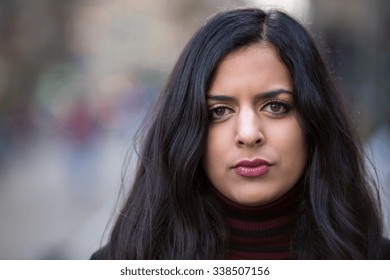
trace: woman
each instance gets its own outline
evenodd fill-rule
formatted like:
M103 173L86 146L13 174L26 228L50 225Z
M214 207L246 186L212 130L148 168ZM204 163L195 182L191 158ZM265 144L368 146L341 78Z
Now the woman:
M367 180L360 146L324 64L311 38L301 25L283 12L273 11L266 13L258 9L240 9L220 13L199 29L185 48L155 106L149 113L143 132L136 175L131 192L114 226L107 245L93 255L92 259L238 259L380 259L386 257L379 212L371 183Z

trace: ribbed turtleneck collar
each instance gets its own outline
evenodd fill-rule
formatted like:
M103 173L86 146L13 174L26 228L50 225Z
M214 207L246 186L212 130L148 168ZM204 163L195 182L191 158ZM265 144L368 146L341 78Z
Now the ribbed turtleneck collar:
M295 257L291 250L292 246L292 238L296 224L296 215L299 197L299 186L296 186L279 199L266 205L258 206L246 206L240 205L230 200L214 189L215 195L222 203L226 215L225 219L229 230L229 235L228 250L226 255L226 259L289 259Z

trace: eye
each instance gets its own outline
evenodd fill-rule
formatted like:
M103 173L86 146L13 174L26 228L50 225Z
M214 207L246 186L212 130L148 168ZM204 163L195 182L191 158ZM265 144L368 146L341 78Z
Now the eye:
M218 106L209 110L209 116L210 120L220 120L226 116L232 113L233 111L233 110L227 107L223 106Z
M263 110L274 115L280 115L287 114L293 107L293 106L283 101L269 101L262 107L262 111Z

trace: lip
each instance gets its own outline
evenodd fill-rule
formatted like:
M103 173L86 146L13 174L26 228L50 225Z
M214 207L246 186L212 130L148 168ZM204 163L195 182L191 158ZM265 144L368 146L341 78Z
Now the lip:
M244 160L239 162L233 167L235 171L239 176L248 177L258 177L266 174L270 170L270 166L271 166L266 160L260 159L257 159L253 160Z

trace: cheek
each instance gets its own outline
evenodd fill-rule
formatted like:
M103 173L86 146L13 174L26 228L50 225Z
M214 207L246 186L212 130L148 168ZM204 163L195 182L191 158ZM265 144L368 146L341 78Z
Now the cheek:
M208 133L206 142L206 146L203 165L206 172L209 174L210 169L215 170L218 166L217 164L224 161L224 154L226 157L226 151L230 150L232 146L229 134L227 129L221 129L218 127L210 127Z
M303 132L297 121L293 121L283 127L279 130L275 132L275 144L277 143L278 150L281 157L286 166L289 167L301 169L305 166L306 162L307 155L305 141Z

